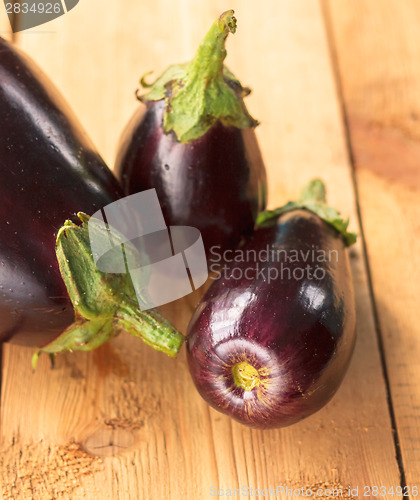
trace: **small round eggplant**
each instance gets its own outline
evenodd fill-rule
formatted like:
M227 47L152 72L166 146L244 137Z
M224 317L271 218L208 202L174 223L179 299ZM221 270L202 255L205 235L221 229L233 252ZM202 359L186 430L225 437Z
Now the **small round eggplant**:
M202 42L193 60L189 63L169 67L153 85L146 85L142 79L143 86L152 88L147 94L137 98L144 103L135 113L122 135L115 166L115 171L127 195L151 188L156 189L167 225L190 225L200 229L207 253L212 246L219 246L224 249L236 246L243 235L251 235L258 212L265 209L266 173L254 130L257 123L249 114L242 98L249 93L223 64L226 55L225 42L229 32L235 32L236 22L232 11L227 11L218 18Z
M346 231L347 225L321 203L306 203L302 200L298 203L290 203L280 210L268 214L271 223L278 218L276 224L257 229L249 240L232 254L219 271L218 278L210 287L192 317L187 334L187 354L190 371L195 384L203 398L214 408L251 427L266 429L290 425L314 413L326 404L336 392L344 376L351 357L355 341L355 307L351 273L346 245L354 241L354 235ZM260 220L268 219L266 213Z

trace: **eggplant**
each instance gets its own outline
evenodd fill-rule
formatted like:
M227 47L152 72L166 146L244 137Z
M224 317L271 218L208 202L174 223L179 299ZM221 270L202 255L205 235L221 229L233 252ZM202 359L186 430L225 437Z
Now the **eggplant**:
M0 37L0 317L0 341L14 340L27 345L48 345L47 352L90 347L96 342L100 324L96 322L93 327L80 318L94 319L103 316L103 311L99 310L91 314L81 311L76 307L78 300L70 285L85 284L77 290L84 296L99 291L93 287L94 281L82 281L87 276L99 276L105 284L109 278L87 268L92 251L85 245L85 261L81 256L82 246L74 246L72 255L67 252L72 240L67 238L71 225L79 221L78 213L92 214L123 197L123 192L118 182L102 159L78 121L54 86L30 58ZM82 271L63 277L63 258L71 259L70 265ZM152 318L152 322L158 327L160 319ZM118 331L108 329L108 338ZM139 314L132 309L131 318ZM59 231L66 219L65 230ZM163 320L163 327L171 329ZM62 234L57 244L56 256L56 239ZM102 305L98 297L97 304Z
M234 248L243 236L251 234L258 213L266 207L266 172L254 129L258 123L249 113L242 99L251 91L243 87L224 64L226 55L225 44L228 34L236 30L234 11L230 10L222 14L212 26L199 47L193 60L188 63L170 66L152 85L147 85L143 77L140 84L149 90L144 95L136 94L142 104L136 111L122 134L115 163L115 173L120 180L126 195L152 188L156 189L167 225L184 225L196 227L201 231L205 248L208 256L211 247L219 246L223 249Z
M355 234L347 232L348 221L341 220L337 211L326 206L324 184L319 180L314 180L307 186L298 202L291 202L279 209L261 214L258 219L259 226L250 239L233 252L225 252L223 265L218 267L214 282L209 288L192 316L187 333L187 359L192 378L201 396L215 409L250 427L263 429L288 426L316 412L330 400L337 390L347 370L355 342L355 306L351 272L346 247L355 241ZM223 258L221 254L213 256L214 265Z

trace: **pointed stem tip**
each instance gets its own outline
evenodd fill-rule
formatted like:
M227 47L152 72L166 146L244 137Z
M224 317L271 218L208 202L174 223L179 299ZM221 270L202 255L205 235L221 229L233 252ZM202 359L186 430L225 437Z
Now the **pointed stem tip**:
M220 30L226 33L230 32L234 34L236 31L237 25L237 21L235 17L234 16L234 10L230 10L226 11L220 15L219 20L219 24Z

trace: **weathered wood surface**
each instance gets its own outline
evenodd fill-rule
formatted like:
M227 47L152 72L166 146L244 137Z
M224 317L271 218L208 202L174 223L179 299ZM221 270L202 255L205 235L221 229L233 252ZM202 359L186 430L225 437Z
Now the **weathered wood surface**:
M321 412L290 428L264 432L247 429L212 410L198 396L189 377L183 352L177 360L168 359L125 334L95 353L59 356L54 371L43 357L35 374L30 369L31 349L8 345L4 347L1 407L1 473L4 498L61 498L87 499L213 498L211 487L224 488L252 487L341 488L348 497L348 486L357 487L362 498L364 485L399 486L401 480L397 460L361 240L351 252L358 311L358 341L348 375L335 398ZM352 228L357 229L356 205L339 92L336 87L334 62L331 58L321 5L315 0L271 0L258 7L250 0L233 0L228 7L236 9L239 31L228 40L229 66L255 92L248 98L249 110L262 122L257 132L269 172L271 207L297 195L302 184L315 175L326 179L330 202L352 218ZM227 7L222 1L199 3L191 1L109 2L88 0L66 15L41 28L19 34L18 43L39 62L63 92L111 166L120 131L137 105L133 95L140 75L153 68L157 73L171 63L190 59L205 29ZM399 214L408 214L408 188L398 200L395 188L366 167L364 176L358 175L363 220L374 281L375 297L392 297L392 288L386 289L385 275L397 279L385 265L384 255L391 255L399 240L384 242L385 234L399 231L407 235L415 214L409 214L406 225L401 224ZM395 336L387 353L393 384L409 384L409 368L403 355L417 340L402 335L405 325L414 326L414 313L403 314L404 299L410 292L407 284L391 317L378 308L381 322L387 322L386 336ZM184 331L196 296L166 308L176 324ZM407 409L396 422L414 435L411 402L406 398L395 403ZM398 210L384 220L378 218L382 196ZM340 61L355 49L337 38ZM410 248L399 245L400 253L415 264L417 258ZM350 23L349 18L336 8L332 23ZM414 442L408 459L413 459L420 446ZM353 84L344 95L347 103L355 88ZM375 194L369 192L370 177L374 179ZM380 52L382 40L369 48ZM407 339L398 348L396 337ZM407 472L414 467L404 460ZM408 267L400 267L398 273L408 272ZM359 65L371 65L359 57ZM404 22L414 23L411 15ZM353 16L364 17L363 10Z
M420 23L420 3L413 0L383 2L380 6L373 0L363 0L357 3L331 0L329 4L331 24L355 167L373 287L391 394L406 481L410 488L420 483L420 330L418 317L420 290L420 239L418 234L420 215ZM351 51L348 43L351 38Z

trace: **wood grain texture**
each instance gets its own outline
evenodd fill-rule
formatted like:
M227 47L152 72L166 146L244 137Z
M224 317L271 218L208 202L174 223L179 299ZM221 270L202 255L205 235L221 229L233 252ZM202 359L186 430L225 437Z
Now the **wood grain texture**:
M393 0L383 3L379 9L376 1L364 0L356 4L340 0L328 3L344 99L360 195L360 202L381 334L383 340L392 398L407 484L411 487L420 483L420 329L417 315L420 292L420 241L418 234L420 214L420 67L418 63L420 56L420 3L408 0L401 3Z
M340 390L328 406L307 420L288 428L264 432L247 429L209 408L198 395L189 377L183 352L176 361L165 357L125 334L92 354L77 353L59 356L55 370L50 370L47 358L41 358L37 371L32 375L30 364L31 349L8 345L4 346L1 415L2 461L0 467L5 498L38 498L54 498L62 490L64 498L81 499L214 498L211 488L250 488L336 488L359 487L359 494L364 485L398 486L400 482L361 246L360 241L351 253L358 312L358 339L351 367ZM352 183L338 100L320 6L315 0L271 0L257 8L251 0L234 0L228 5L236 10L239 31L229 40L229 66L254 92L248 100L251 111L262 123L257 132L269 172L271 207L296 196L302 184L315 175L326 179L330 202L352 217L352 228L357 229ZM132 96L138 77L152 67L159 71L169 64L190 58L201 37L216 16L226 8L222 1L199 3L188 0L173 3L162 0L113 2L88 1L49 25L52 33L25 33L20 36L20 43L44 68L64 92L108 160L112 157L120 130L136 105ZM197 295L165 307L168 314L184 332ZM45 471L28 481L30 468ZM277 498L291 498L281 492Z

